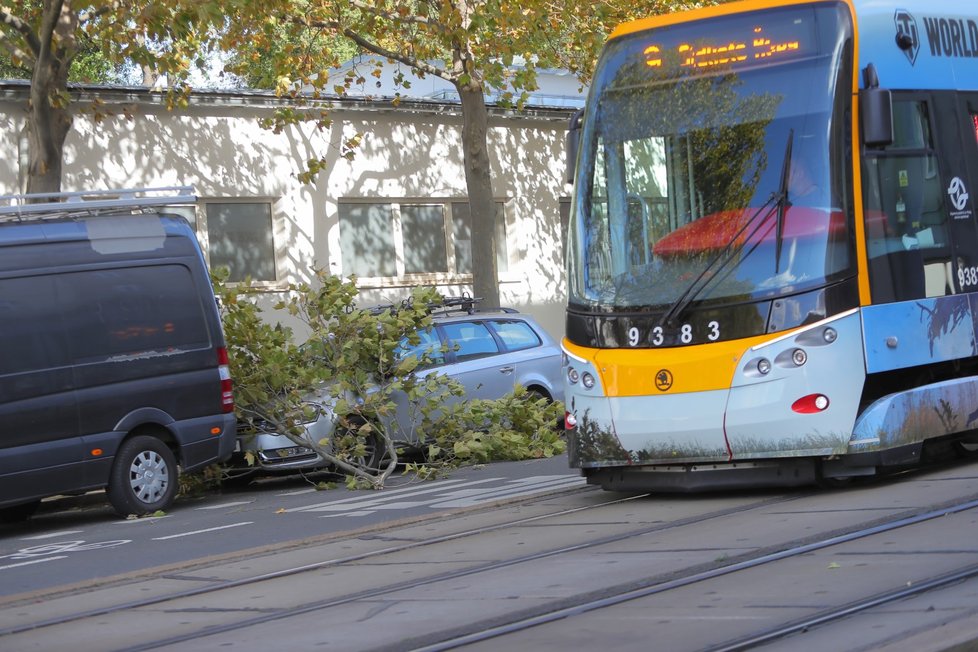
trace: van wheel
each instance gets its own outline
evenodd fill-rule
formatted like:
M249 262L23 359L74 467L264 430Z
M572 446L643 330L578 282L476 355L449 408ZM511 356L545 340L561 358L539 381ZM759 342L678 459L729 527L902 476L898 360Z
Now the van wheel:
M178 471L173 453L161 440L148 436L137 436L124 442L118 451L112 469L107 492L110 503L120 516L126 516L131 514L142 515L165 509L171 505L175 497L178 485Z

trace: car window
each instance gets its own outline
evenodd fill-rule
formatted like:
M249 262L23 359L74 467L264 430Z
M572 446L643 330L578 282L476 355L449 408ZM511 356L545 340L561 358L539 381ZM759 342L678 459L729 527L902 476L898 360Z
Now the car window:
M527 323L520 321L492 321L491 324L496 333L504 343L507 349L511 351L521 350L535 347L540 345L541 341L539 337Z
M397 350L397 357L402 358L413 356L419 358L426 354L429 356L430 364L440 364L445 362L445 356L441 342L436 332L432 329L417 332L421 340L416 344L411 344L406 337L400 343Z
M456 347L456 358L460 361L495 354L499 352L498 346L485 324L477 322L450 322L450 323L441 324L451 347Z

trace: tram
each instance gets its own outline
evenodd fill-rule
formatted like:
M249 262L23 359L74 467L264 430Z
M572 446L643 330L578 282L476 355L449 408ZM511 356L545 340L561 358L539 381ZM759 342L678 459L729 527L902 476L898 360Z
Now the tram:
M592 483L610 490L691 490L836 482L915 464L935 448L978 449L978 231L974 204L978 178L978 9L960 0L905 0L895 5L874 0L750 0L625 23L611 35L598 63L586 105L567 133L574 189L568 230L565 359L569 462Z

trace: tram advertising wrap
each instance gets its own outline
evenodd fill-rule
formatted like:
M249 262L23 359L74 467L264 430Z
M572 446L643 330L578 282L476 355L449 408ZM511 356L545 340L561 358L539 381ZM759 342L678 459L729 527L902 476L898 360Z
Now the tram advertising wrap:
M574 187L567 258L566 397L570 461L590 482L612 490L691 490L840 481L919 463L929 451L978 451L978 236L973 195L978 183L978 10L962 2L914 0L889 9L871 0L800 2L751 0L637 21L618 27L604 47L585 108L570 124Z

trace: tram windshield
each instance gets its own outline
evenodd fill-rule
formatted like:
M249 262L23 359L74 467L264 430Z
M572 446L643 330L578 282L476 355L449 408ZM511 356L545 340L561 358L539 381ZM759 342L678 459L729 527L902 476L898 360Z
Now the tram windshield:
M790 7L665 27L621 37L609 43L596 73L584 122L569 246L569 286L571 303L610 308L675 310L678 303L718 305L763 299L810 290L853 274L854 255L849 234L851 184L846 173L850 146L845 119L851 95L852 35L850 19L840 4Z

